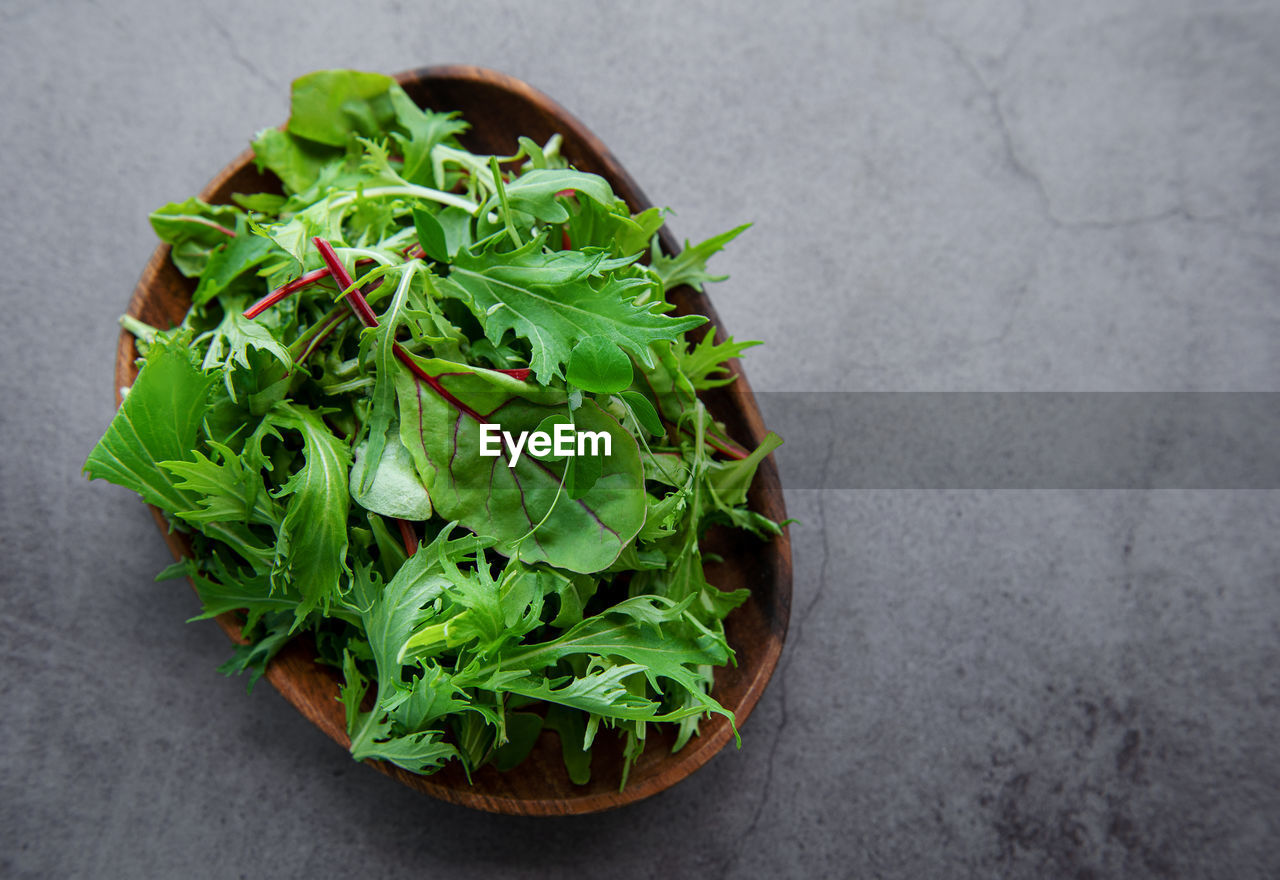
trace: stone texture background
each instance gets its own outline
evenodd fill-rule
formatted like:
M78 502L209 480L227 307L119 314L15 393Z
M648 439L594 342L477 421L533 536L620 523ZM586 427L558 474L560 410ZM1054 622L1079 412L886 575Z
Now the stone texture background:
M783 666L733 749L673 790L620 813L544 822L483 815L424 799L355 764L265 686L246 698L242 682L214 674L227 645L213 625L181 623L198 609L189 590L149 580L168 560L148 514L129 493L79 476L81 462L110 418L115 321L153 245L146 212L195 192L259 128L284 119L290 78L320 66L394 70L450 61L493 66L546 90L599 133L657 202L675 207L675 233L695 239L750 219L756 227L717 264L734 277L712 294L736 336L768 340L746 363L759 390L1280 390L1280 114L1280 7L1267 2L1086 2L642 3L192 3L5 0L0 6L0 230L7 339L0 352L0 518L6 551L1 569L0 874L11 877L505 876L510 877L1269 877L1280 873L1280 595L1280 500L1274 492L793 491L796 608Z

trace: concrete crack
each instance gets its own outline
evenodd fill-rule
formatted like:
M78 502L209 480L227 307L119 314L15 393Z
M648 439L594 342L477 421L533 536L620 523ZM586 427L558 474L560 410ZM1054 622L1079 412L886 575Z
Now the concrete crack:
M275 88L275 80L262 71L253 61L241 52L236 39L218 18L202 11L205 19L212 29L218 33L227 47L229 57L236 62L244 69L254 75L264 84L271 88Z

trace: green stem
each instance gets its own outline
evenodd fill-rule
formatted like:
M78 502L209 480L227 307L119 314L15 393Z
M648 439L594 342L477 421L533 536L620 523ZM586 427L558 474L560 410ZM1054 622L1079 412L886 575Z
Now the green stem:
M502 208L504 224L514 247L518 250L523 245L515 227L511 215L511 210L507 194L501 176L497 158L490 156L490 170L492 174L496 191Z
M335 198L328 206L333 210L355 202L357 198L377 198L387 196L401 196L421 198L460 208L473 215L479 211L480 206L464 197L425 187L409 184L404 185L377 187L366 189L359 193L352 193Z

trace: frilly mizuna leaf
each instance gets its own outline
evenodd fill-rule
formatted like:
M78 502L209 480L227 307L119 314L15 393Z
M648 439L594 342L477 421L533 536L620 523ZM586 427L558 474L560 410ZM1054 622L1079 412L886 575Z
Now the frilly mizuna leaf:
M299 431L303 439L303 466L280 488L279 497L290 496L278 541L277 550L290 582L302 598L294 614L299 621L315 608L325 608L341 593L343 576L350 572L346 561L348 538L346 522L349 507L348 474L350 451L332 432L315 411L288 404L279 404L268 417L275 426Z

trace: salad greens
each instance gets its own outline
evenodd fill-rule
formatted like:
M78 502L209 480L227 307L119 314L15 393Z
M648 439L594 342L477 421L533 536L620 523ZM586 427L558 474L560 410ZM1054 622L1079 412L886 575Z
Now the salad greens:
M468 127L456 114L420 109L388 76L325 70L295 81L288 125L260 133L253 143L257 164L280 178L283 193L237 194L233 206L188 200L159 208L150 218L178 270L195 281L190 311L180 326L161 330L124 317L144 357L136 380L84 470L137 492L191 540L194 554L161 575L190 577L204 606L200 619L237 611L247 640L221 669L256 680L286 641L305 633L314 639L320 660L339 671L352 754L428 774L454 758L466 768L517 766L543 728L558 732L571 779L588 780L591 746L603 725L623 736L627 770L643 749L647 724L674 722L680 749L711 712L733 718L712 695L713 668L733 661L722 621L748 594L722 591L705 579L699 539L716 522L769 538L780 526L748 509L745 496L759 462L781 442L774 434L755 450L742 449L708 414L696 393L734 381L725 363L753 344L686 337L706 319L671 315L666 295L675 285L713 282L705 263L745 226L668 257L658 249L659 210L632 214L603 178L568 167L555 136L543 146L523 137L514 156L474 155L458 139ZM537 437L572 429L578 448L538 448ZM497 454L482 455L482 424L506 434ZM512 454L514 435L534 438Z

